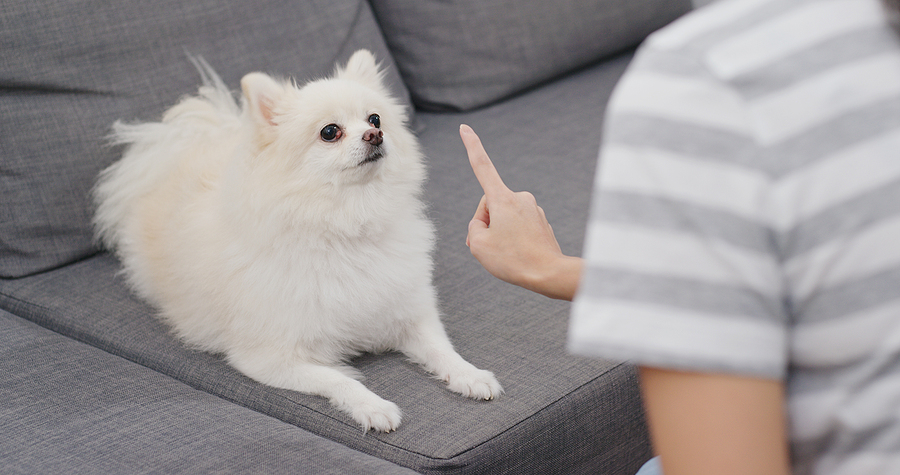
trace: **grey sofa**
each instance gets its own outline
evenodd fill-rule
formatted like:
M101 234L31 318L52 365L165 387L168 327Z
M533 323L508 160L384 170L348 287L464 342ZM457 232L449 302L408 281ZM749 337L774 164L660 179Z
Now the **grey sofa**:
M458 124L467 122L478 131L510 188L531 190L546 209L565 253L580 254L605 103L637 44L649 33L689 10L689 0L442 1L424 0L187 1L9 0L0 7L0 473L634 473L650 454L634 369L620 362L582 359L565 352L568 305L528 293L488 276L464 246L467 224L481 195L458 137ZM414 111L412 124L430 160L426 196L438 233L435 274L446 328L458 351L474 365L494 371L507 392L492 403L461 398L397 354L364 355L353 362L374 392L398 404L405 414L401 429L391 434L366 433L321 398L263 386L237 373L217 356L186 349L124 285L118 261L92 243L88 193L98 173L121 153L103 141L113 120L152 120L182 95L194 92L200 80L185 53L203 56L233 88L245 72L260 70L304 80L325 75L359 47L373 50L386 67L394 91Z

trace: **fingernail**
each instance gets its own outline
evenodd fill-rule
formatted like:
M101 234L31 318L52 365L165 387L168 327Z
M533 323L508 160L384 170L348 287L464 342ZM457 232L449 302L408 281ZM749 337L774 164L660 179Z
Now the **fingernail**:
M474 133L474 130L469 126L465 124L460 124L460 131L461 133L472 134Z

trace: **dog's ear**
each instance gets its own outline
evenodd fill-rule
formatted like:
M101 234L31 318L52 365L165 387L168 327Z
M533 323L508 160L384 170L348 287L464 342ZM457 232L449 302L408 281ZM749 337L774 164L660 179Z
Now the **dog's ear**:
M369 51L364 49L359 49L349 59L345 68L337 68L335 75L336 78L355 80L368 86L383 89L383 79L384 73L380 71L374 55Z
M266 74L257 72L247 74L242 78L241 83L242 90L248 106L250 113L257 125L266 127L276 125L274 118L274 108L276 103L284 92L284 86Z

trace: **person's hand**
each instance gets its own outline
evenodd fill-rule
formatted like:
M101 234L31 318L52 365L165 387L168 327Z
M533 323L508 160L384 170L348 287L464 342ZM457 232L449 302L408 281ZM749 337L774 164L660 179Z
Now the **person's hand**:
M471 166L484 192L483 196L469 225L467 243L473 255L491 274L505 281L553 298L571 300L576 292L582 269L582 259L567 256L563 254L542 208L538 206L533 195L527 192L513 192L505 185L484 149L480 139L469 126L460 125L460 136L466 147Z

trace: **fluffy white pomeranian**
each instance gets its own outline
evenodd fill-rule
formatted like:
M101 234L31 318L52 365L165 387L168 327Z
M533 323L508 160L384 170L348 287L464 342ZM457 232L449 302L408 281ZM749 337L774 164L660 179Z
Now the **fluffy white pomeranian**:
M440 321L432 275L433 226L426 218L420 190L426 174L418 142L406 126L406 110L391 98L372 53L361 49L329 78L311 82L302 87L255 72L242 78L243 101L240 107L220 78L203 60L196 61L204 81L198 96L183 99L165 113L162 122L114 126L114 141L128 145L121 160L103 171L94 190L96 234L103 244L115 251L135 292L158 308L163 319L191 346L224 355L233 367L263 384L324 396L367 430L392 431L401 423L401 410L364 387L358 372L345 363L351 356L370 351L398 350L447 383L450 390L472 398L491 400L503 391L491 372L477 369L455 352Z

